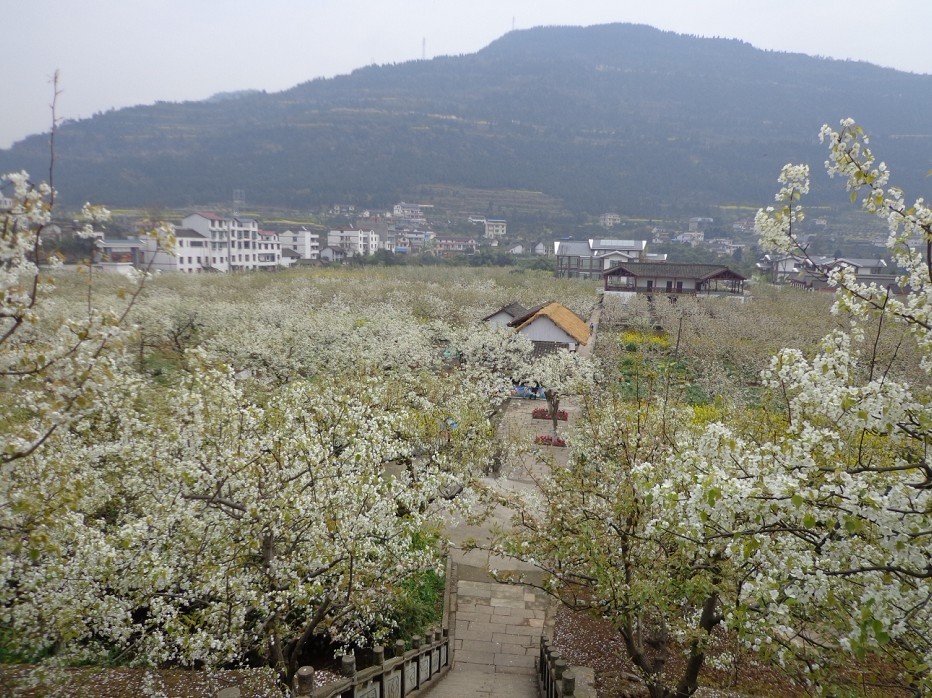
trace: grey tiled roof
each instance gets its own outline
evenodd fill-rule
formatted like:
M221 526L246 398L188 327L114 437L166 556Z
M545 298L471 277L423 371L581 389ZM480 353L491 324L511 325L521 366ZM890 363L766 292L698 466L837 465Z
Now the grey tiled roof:
M723 265L691 263L651 262L627 262L615 266L604 272L602 276L634 276L644 278L695 279L723 278L728 279L745 280L745 278Z

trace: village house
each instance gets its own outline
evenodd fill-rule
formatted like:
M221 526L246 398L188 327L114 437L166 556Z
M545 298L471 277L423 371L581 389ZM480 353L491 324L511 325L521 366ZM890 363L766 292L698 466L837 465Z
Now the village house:
M143 239L143 265L152 271L172 271L186 273L200 273L210 268L208 261L209 253L208 239L202 234L190 228L176 228L175 233L175 248L171 254L162 249L155 238L148 237Z
M279 239L281 244L283 256L285 255L286 250L295 253L298 260L315 260L319 259L320 253L320 235L316 232L303 228L298 231L287 230L279 234Z
M800 256L789 253L776 253L772 254L765 254L759 259L755 265L756 269L773 283L785 282L789 278L798 275L800 270L804 265L804 258Z
M706 241L706 249L718 254L730 256L734 254L737 250L741 250L746 246L731 239L727 238L714 238Z
M652 255L647 252L647 242L643 240L593 239L584 240L558 240L553 243L557 262L555 275L559 278L575 278L600 279L603 272L620 263L631 261L645 261L649 259L665 259L665 255Z
M709 217L691 217L688 221L688 231L693 232L704 231L710 227L714 223L714 219Z
M346 257L361 256L368 256L374 254L380 247L378 234L373 230L360 230L353 228L342 228L328 231L327 246L333 248L339 248L343 250Z
M134 269L144 267L146 258L145 249L145 243L140 239L107 239L101 234L94 239L95 251L95 266L104 271L130 272Z
M527 315L528 309L518 303L511 303L483 318L483 321L494 327L504 327L517 318Z
M885 260L881 258L862 258L816 256L809 259L805 266L814 268L819 271L826 273L843 266L849 268L858 277L865 277L889 274L890 270Z
M587 343L590 337L590 329L586 322L569 309L557 302L547 302L532 309L512 320L508 325L534 343L536 353L544 353L563 348L573 351Z
M478 243L475 239L469 238L445 238L435 237L429 245L429 251L438 256L449 256L457 254L473 254L478 248Z
M680 295L717 294L742 295L746 278L723 265L709 264L654 262L629 262L613 267L603 273L604 293L635 294L660 294L672 296Z
M405 226L417 228L427 226L427 221L421 205L415 204L408 204L404 202L400 202L394 206L392 214L393 220L398 224Z
M484 224L484 238L494 240L505 236L507 232L507 224L505 220L499 219L485 219Z
M334 247L328 245L321 249L319 259L324 262L337 262L344 261L348 256L346 250L340 247Z
M259 230L258 247L258 253L256 256L256 269L261 270L274 270L281 266L281 244L277 233L273 231L263 230Z
M599 216L599 226L607 228L611 228L621 223L621 216L616 213L604 213Z
M250 218L224 217L212 212L196 212L185 217L182 222L182 228L189 229L198 233L206 240L205 249L200 267L216 271L242 271L275 268L280 265L281 253L277 234L268 232L261 236L258 221Z
M681 232L674 237L672 241L683 244L688 244L694 247L704 241L704 232L697 230L689 230L691 231Z
M389 226L381 239L381 249L400 254L419 253L428 248L437 235L433 231L425 230L416 230L395 226Z
M303 260L300 254L289 248L285 247L281 250L281 266L286 269L291 268L302 263L309 263L311 260Z
M907 289L900 286L900 275L881 258L852 258L814 257L804 262L796 274L785 279L792 287L804 289L833 292L836 288L828 283L828 274L835 269L846 267L853 272L857 281L863 283L873 283L881 287L888 288L895 294L904 293Z

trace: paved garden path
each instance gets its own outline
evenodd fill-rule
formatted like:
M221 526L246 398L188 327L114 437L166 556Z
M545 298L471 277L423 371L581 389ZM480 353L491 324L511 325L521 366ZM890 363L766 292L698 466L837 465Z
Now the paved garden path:
M489 541L489 531L494 525L509 526L511 511L499 505L482 525L473 525L461 520L454 521L446 532L453 545L451 553L456 587L451 600L454 647L454 668L427 695L431 698L536 698L537 692L534 661L538 654L541 635L552 620L547 613L550 601L546 594L528 586L495 583L488 574L487 569L521 572L538 583L542 579L534 567L510 559L492 556L480 549L465 551L462 544L473 539L481 546ZM535 488L535 478L546 470L535 453L529 453L518 462L507 464L499 478L486 480L486 484L503 495ZM501 427L508 436L530 440L539 432L549 432L549 422L532 419L533 407L546 403L513 398L507 406ZM545 456L551 456L555 464L566 464L566 449L545 447ZM579 409L569 400L563 400L560 409L567 409L570 422ZM593 339L579 352L588 355L594 343ZM598 325L598 309L591 320Z

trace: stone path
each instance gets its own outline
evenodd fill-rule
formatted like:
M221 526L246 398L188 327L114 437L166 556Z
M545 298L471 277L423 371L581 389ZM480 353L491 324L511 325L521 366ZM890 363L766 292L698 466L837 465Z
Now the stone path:
M451 553L456 584L451 601L454 644L454 668L426 694L431 698L537 698L537 688L533 662L538 654L541 635L547 626L550 600L544 593L527 586L495 583L488 575L487 569L522 572L536 582L543 581L535 567L512 560L491 555L481 550L462 550L465 541L474 540L481 546L489 540L489 531L494 525L508 526L511 513L505 506L498 506L480 526L460 520L452 522L446 533L453 546ZM520 462L507 464L498 478L486 480L486 484L502 493L536 489L535 478L546 470L536 453L527 453ZM507 433L530 441L534 434L550 431L550 422L532 419L533 408L546 403L512 398L506 409L501 428ZM566 449L545 447L545 453L556 464L566 464ZM570 400L563 400L560 409L566 409L571 421L578 409ZM590 355L594 338L579 353ZM598 327L598 309L591 320Z
M445 533L453 543L451 553L456 581L455 598L450 598L454 616L450 619L454 638L454 666L450 673L427 694L431 698L537 698L534 661L539 651L540 638L547 622L547 610L550 600L544 593L527 586L495 583L488 574L489 569L521 572L537 583L543 579L534 566L492 555L480 549L463 550L464 542L474 540L481 547L488 542L490 529L496 525L507 526L512 512L500 504L480 526L462 520L454 521ZM535 488L534 476L544 469L535 454L529 453L520 462L508 464L498 478L486 480L486 484L504 494ZM513 398L507 406L501 429L529 440L536 432L548 430L549 424L531 418L532 409L542 403ZM565 449L549 449L558 460L565 457Z
M454 624L454 669L427 694L432 698L464 698L471 696L486 698L533 698L537 695L534 671L534 659L538 653L540 635L545 622L548 600L525 587L500 584L494 582L459 579L457 585L456 612ZM458 568L457 574L465 572L478 576L478 568Z

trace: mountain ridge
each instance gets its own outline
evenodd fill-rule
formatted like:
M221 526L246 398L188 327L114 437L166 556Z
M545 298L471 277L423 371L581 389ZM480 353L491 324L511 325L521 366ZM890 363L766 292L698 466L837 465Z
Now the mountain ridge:
M586 27L543 27L509 32L476 53L362 68L334 78L309 80L277 93L247 92L232 100L167 103L121 109L63 125L57 132L56 184L67 204L95 199L115 205L190 206L229 200L233 189L245 189L250 202L303 209L341 201L382 208L430 186L534 190L561 199L573 214L618 210L636 215L729 202L760 204L770 199L780 167L788 161L824 161L816 136L821 124L854 115L873 135L875 144L909 191L917 191L932 163L918 143L932 138L932 76L906 73L869 64L760 50L740 40L697 38L637 25L617 24ZM47 171L47 137L37 134L0 151L0 170Z

